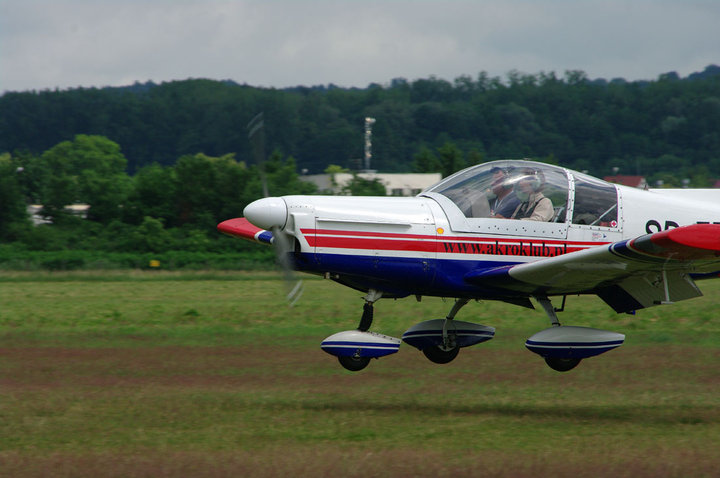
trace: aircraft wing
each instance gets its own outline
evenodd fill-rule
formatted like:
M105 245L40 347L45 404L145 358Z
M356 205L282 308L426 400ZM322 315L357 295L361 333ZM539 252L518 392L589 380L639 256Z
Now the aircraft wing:
M224 221L217 226L217 228L221 233L264 244L272 244L273 237L271 231L265 230L255 226L244 217L242 218L235 218Z
M466 281L480 285L537 295L555 295L595 293L618 312L628 312L650 306L682 300L702 295L690 275L711 274L717 276L720 269L720 224L696 224L668 230L536 261L489 270L471 272L464 277Z

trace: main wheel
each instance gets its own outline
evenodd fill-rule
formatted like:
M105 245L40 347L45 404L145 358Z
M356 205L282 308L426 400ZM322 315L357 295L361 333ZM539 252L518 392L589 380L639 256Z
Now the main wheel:
M565 358L549 357L545 357L545 361L549 367L556 371L561 372L565 372L570 370L576 367L580 363L581 359L579 358Z
M423 354L431 361L437 364L446 364L450 362L456 358L459 352L460 348L456 347L446 350L443 349L438 346L430 346L422 349Z
M359 371L363 369L368 365L370 361L369 357L340 356L339 356L338 355L338 359L341 365L346 369L350 371Z

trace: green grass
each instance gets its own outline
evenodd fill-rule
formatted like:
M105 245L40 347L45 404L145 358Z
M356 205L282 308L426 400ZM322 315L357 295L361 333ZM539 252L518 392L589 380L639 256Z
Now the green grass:
M283 304L283 285L273 273L56 273L16 273L0 276L0 476L480 476L715 476L720 466L716 451L720 443L720 322L713 316L720 300L720 283L701 283L706 297L627 315L616 315L596 297L571 297L559 319L565 323L605 328L627 334L626 345L564 374L554 372L523 346L525 338L550 325L543 313L492 302L470 303L457 317L497 327L495 340L463 350L451 365L434 365L406 344L396 355L374 361L363 372L349 373L318 347L325 335L356 327L362 307L362 294L324 280L308 278L302 300L292 309ZM432 298L378 301L373 330L397 336L415 322L445 316L452 303Z
M304 279L305 293L295 308L286 307L284 300L284 285L276 273L170 272L76 272L72 273L8 273L0 275L0 343L7 343L20 337L37 340L86 346L132 345L140 338L163 344L228 344L278 336L285 338L322 335L357 327L363 302L361 293L309 275ZM665 307L657 307L639 311L637 315L616 314L595 296L568 297L566 311L559 314L562 323L611 329L626 334L628 343L688 342L714 346L720 341L720 322L715 317L720 284L705 281L706 296ZM528 336L550 324L542 311L525 309L496 302L471 302L458 314L458 319L478 322L497 327L496 339L484 347L514 347ZM411 297L399 300L382 300L377 303L373 330L398 336L411 325L421 320L445 317L453 301L425 296L420 303ZM82 345L75 342L79 336L83 337Z

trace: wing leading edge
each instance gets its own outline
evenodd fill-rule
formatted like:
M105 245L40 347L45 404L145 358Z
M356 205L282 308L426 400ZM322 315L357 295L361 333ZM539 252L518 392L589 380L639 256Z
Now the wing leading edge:
M697 224L663 231L588 249L527 263L495 269L471 272L464 279L471 283L491 286L534 295L554 295L595 293L618 312L627 312L655 305L687 299L702 295L690 274L706 274L720 271L720 224Z

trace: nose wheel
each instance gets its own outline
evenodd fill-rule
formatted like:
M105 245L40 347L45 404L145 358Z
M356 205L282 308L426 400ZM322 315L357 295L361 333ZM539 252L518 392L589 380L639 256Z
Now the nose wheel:
M362 370L368 365L370 361L370 357L343 356L339 356L338 359L339 363L346 369L353 372Z
M337 357L342 367L349 371L356 372L362 370L368 366L371 358L377 358L398 352L401 339L369 331L373 321L374 310L373 303L382 297L382 292L371 289L364 298L365 302L362 315L357 329L337 333L325 339L321 345L322 349L326 352Z
M363 307L363 311L359 325L357 330L363 332L367 332L372 324L374 313L373 303L382 295L371 290L366 297L366 301ZM357 352L355 355L349 356L338 356L339 363L346 369L353 372L361 370L368 366L371 357L361 357Z

